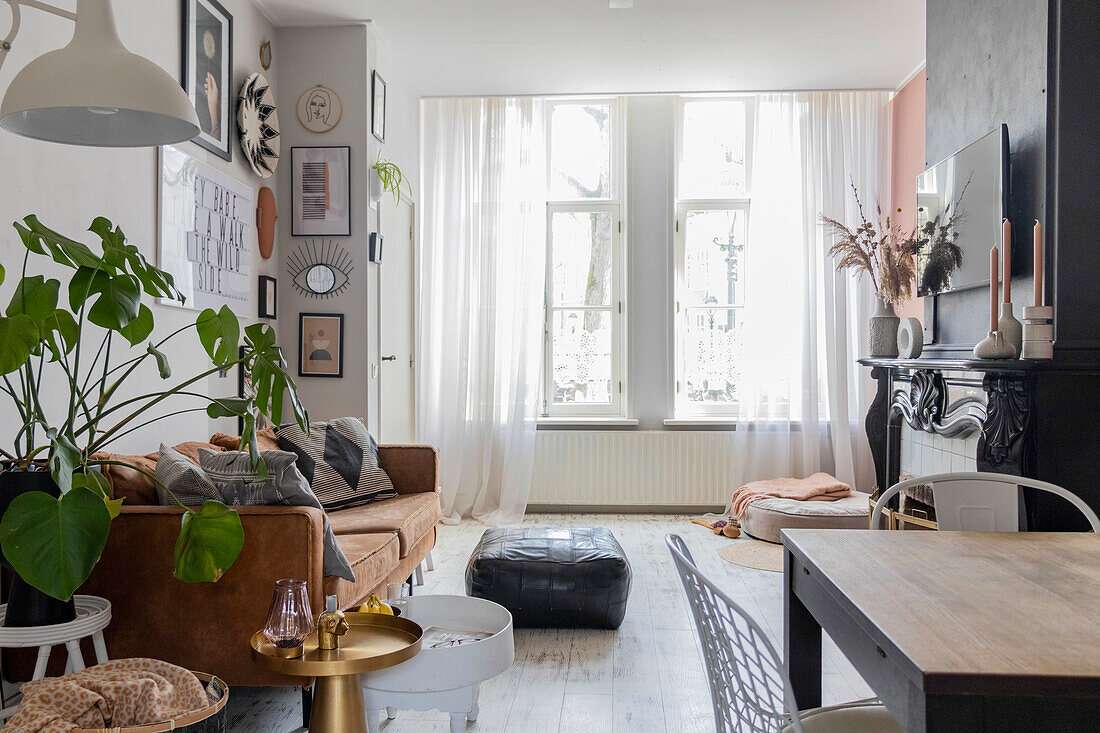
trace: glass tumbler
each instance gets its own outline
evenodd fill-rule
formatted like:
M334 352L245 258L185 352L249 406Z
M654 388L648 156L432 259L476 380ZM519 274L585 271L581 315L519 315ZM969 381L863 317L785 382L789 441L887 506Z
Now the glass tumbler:
M387 583L387 603L394 611L404 615L409 595L409 587L407 583L402 582L400 583Z
M308 597L306 581L295 579L281 579L276 581L273 595L263 632L275 649L277 655L289 658L300 656L303 652L303 642L314 629L313 617Z

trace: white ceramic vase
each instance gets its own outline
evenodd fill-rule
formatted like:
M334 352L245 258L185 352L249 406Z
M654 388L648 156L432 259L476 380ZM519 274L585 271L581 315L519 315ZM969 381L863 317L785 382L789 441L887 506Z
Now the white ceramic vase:
M870 357L889 358L895 358L899 355L897 338L900 319L895 313L893 305L884 301L881 297L876 295L876 309L870 320L870 336L869 353Z

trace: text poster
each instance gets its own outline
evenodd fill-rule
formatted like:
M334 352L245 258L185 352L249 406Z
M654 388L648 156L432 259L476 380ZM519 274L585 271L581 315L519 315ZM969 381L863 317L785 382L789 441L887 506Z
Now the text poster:
M174 277L177 287L186 299L184 306L195 309L230 307L238 316L251 317L251 247L255 217L252 188L170 146L163 146L160 155L160 187L159 266Z

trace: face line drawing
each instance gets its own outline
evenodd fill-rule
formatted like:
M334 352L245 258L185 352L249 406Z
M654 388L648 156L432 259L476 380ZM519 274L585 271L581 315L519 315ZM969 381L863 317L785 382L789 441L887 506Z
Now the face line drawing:
M327 125L329 124L329 118L331 110L331 99L329 95L325 90L318 89L313 91L307 99L306 108L307 122L319 121Z

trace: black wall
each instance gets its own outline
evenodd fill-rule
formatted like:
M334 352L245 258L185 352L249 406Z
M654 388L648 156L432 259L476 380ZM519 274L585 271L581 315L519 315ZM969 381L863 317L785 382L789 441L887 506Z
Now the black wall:
M1032 304L1031 232L1035 218L1045 222L1046 174L1048 17L1047 0L927 0L927 35L926 164L931 166L1004 123L1008 125L1011 161L1009 218L1013 221L1014 259L1013 297L1019 319L1021 306ZM968 352L988 331L988 288L978 288L936 297L936 345L960 345Z

